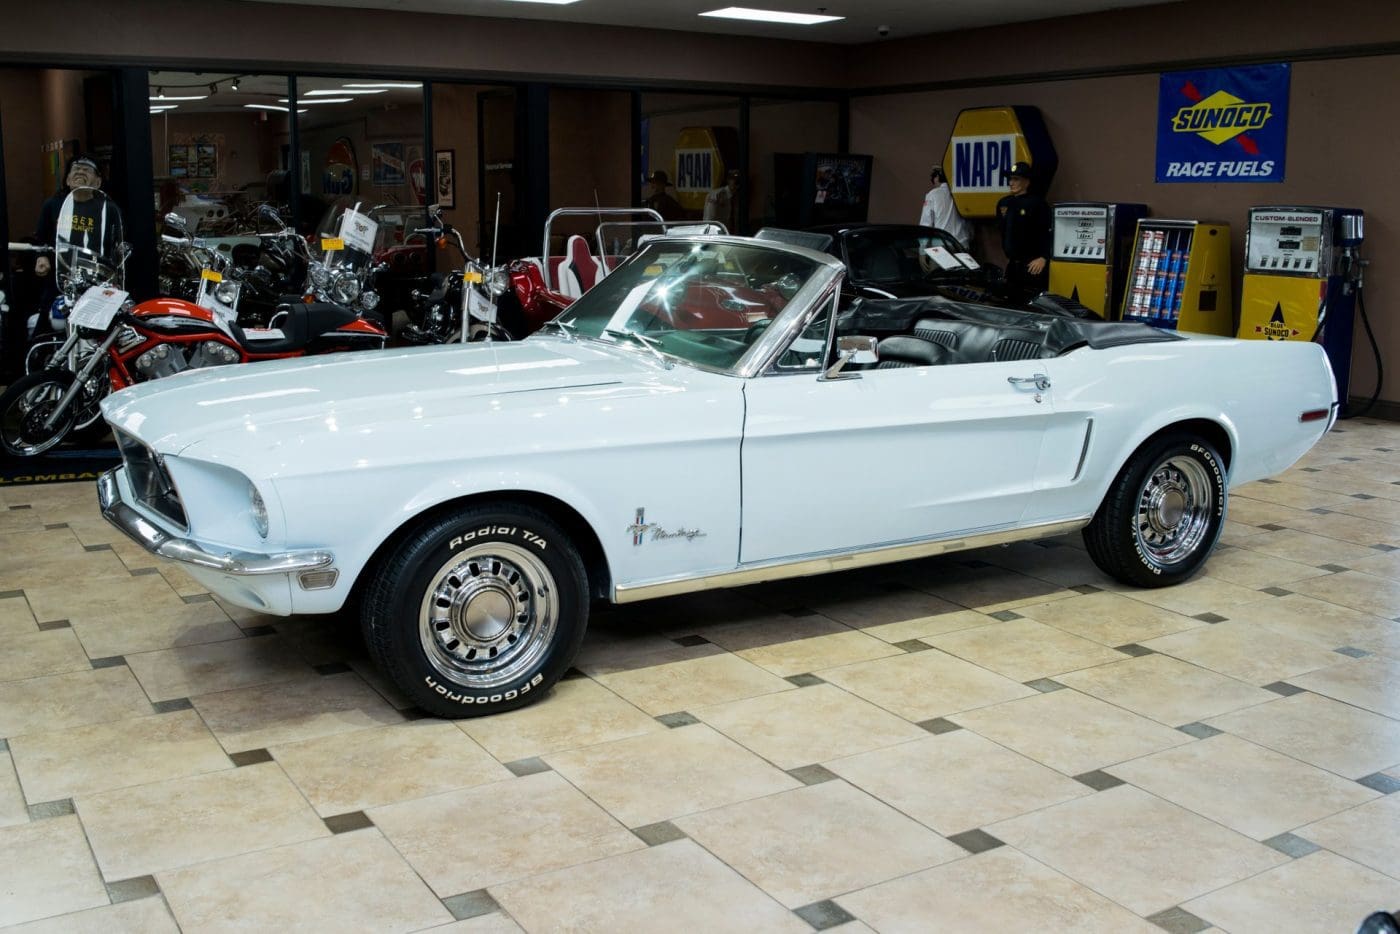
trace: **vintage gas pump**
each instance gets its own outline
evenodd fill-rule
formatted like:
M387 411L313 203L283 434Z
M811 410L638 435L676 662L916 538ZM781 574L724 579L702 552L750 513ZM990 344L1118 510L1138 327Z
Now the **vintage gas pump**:
M1364 237L1364 214L1361 210L1346 208L1270 206L1251 208L1247 233L1246 260L1238 338L1249 339L1320 341L1329 357L1344 408L1348 397L1354 314L1361 291L1363 263L1358 252Z
M1113 317L1121 305L1127 274L1127 263L1137 222L1148 214L1146 205L1133 203L1061 203L1053 205L1053 243L1049 277L1049 291L1077 301L1106 318Z
M1130 267L1130 278L1123 295L1122 320L1144 322L1160 328L1227 336L1233 332L1230 266L1230 227L1226 224L1192 220L1152 219L1139 220Z

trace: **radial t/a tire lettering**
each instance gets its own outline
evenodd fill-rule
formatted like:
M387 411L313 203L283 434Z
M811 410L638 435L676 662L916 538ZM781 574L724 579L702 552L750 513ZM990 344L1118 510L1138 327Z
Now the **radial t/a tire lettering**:
M565 672L576 655L586 627L588 607L587 575L579 555L560 528L543 513L521 505L469 506L428 522L408 535L371 572L361 608L362 627L370 653L399 689L427 713L450 718L478 716L522 707L544 694Z
M1198 570L1215 547L1224 523L1227 504L1226 468L1217 450L1202 438L1184 433L1170 433L1151 440L1138 449L1119 472L1092 521L1082 533L1089 554L1099 568L1122 582L1141 587L1160 587L1182 582Z

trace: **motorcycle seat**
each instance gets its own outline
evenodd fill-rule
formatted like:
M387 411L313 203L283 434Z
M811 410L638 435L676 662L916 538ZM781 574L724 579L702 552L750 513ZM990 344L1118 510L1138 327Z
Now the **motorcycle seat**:
M249 334L234 325L235 338L252 353L263 354L286 353L304 348L316 337L339 328L357 319L358 315L352 310L333 303L319 303L305 304L299 302L282 307L274 322L279 327L269 330L266 336ZM282 336L275 336L278 331Z

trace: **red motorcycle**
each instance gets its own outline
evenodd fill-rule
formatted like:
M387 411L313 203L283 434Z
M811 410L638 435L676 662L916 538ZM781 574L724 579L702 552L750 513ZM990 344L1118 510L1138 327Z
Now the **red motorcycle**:
M72 194L60 215L55 263L69 303L67 338L53 356L48 368L15 381L0 397L0 450L14 458L44 454L74 432L101 425L100 403L108 394L131 385L192 369L344 351L383 348L387 335L383 328L338 304L301 302L298 296L281 308L268 329L241 329L231 315L178 298L157 298L134 305L120 288L126 245L120 239L119 215L98 191L87 190L88 196L75 206Z

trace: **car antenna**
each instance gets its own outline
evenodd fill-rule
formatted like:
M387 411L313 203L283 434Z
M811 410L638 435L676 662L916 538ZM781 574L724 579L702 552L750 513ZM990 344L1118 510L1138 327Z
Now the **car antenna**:
M493 240L490 265L494 268L496 264L497 256L497 250L499 235L499 222L501 199L501 193L498 189L495 213L495 217L493 223Z

